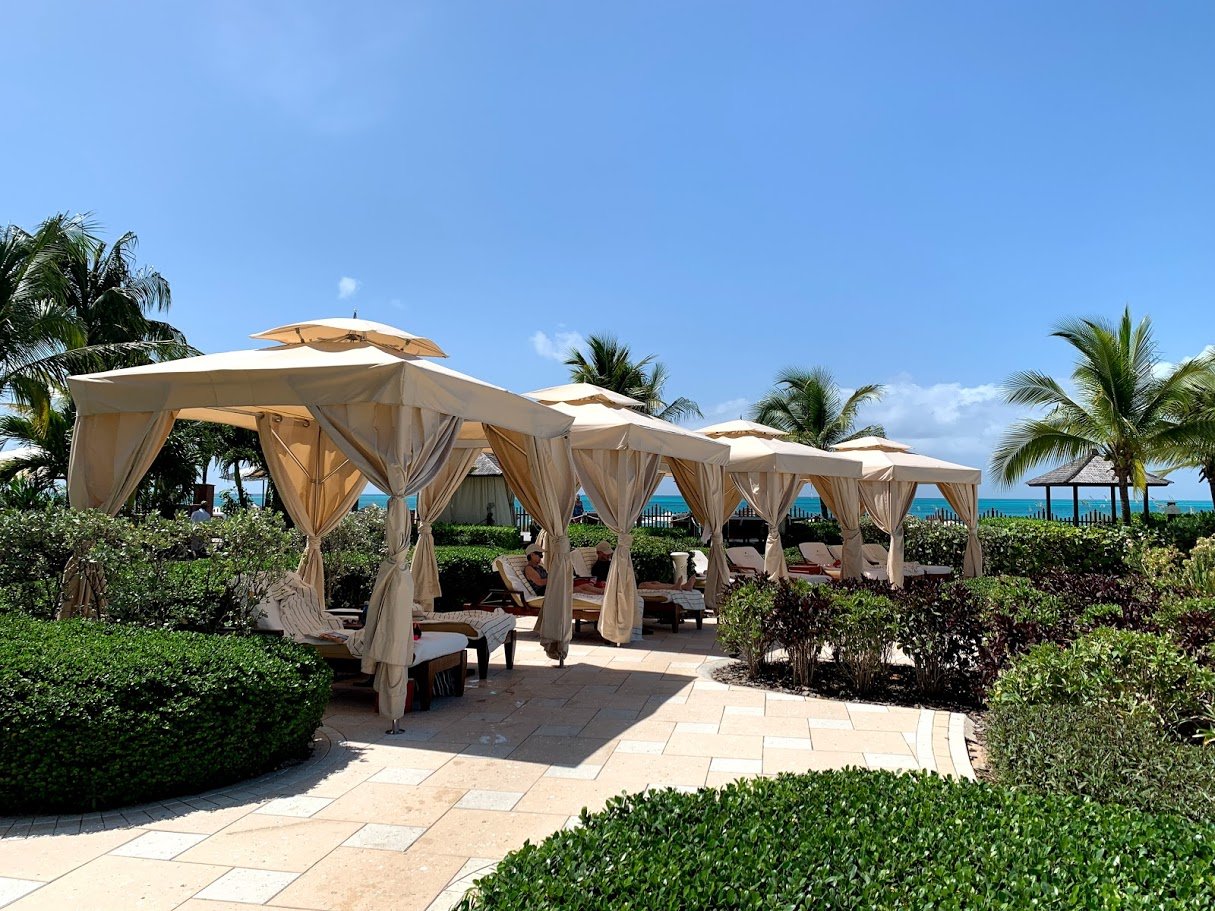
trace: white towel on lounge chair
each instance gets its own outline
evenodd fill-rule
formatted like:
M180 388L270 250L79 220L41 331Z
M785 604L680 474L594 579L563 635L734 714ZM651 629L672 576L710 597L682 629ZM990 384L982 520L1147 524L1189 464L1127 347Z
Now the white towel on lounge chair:
M421 610L415 605L414 618L421 622L429 621L467 624L477 630L485 640L491 653L505 642L510 632L516 628L516 618L499 608L492 612L479 610L439 612Z

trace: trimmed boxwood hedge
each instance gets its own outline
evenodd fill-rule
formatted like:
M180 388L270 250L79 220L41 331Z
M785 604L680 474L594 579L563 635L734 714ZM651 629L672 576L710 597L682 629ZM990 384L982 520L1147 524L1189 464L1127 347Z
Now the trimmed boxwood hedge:
M306 755L329 696L332 673L314 651L285 640L258 636L240 637L151 630L87 621L48 622L9 616L0 621L0 814L78 813L197 792L252 776Z
M582 816L583 827L562 831L510 854L457 908L540 911L544 909L843 909L960 911L964 909L1215 909L1215 829L1171 816L1146 814L1074 798L1052 797L932 776L846 770L736 782L722 789L683 793L669 789L611 799L603 813Z

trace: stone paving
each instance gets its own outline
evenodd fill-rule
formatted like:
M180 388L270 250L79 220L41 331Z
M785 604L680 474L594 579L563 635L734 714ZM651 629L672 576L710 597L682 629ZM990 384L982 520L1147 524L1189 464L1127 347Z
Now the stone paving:
M515 670L507 672L497 652L487 682L471 682L463 698L437 698L430 712L407 715L400 735L386 736L384 721L372 713L369 693L338 693L331 702L311 760L294 768L198 797L97 814L0 820L0 907L21 911L40 909L235 911L252 907L354 911L448 909L508 851L576 823L581 808L598 809L614 794L667 786L692 789L754 775L854 766L887 769L918 769L972 776L963 736L963 715L807 698L718 683L708 673L720 659L711 619L700 632L688 625L678 634L656 630L631 648L611 648L587 637L576 637L565 669L547 661L532 633L521 630Z

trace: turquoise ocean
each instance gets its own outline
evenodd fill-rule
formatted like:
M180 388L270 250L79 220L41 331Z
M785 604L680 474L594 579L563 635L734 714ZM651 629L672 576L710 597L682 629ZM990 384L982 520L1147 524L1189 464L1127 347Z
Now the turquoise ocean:
M1039 515L1045 508L1045 500L1035 498L1013 499L983 498L979 500L980 513L986 515L993 511L1007 517L1031 517ZM647 507L647 513L662 512L677 515L688 511L685 501L678 495L660 495L652 497ZM932 516L942 510L952 511L944 498L923 497L913 500L910 516L924 518ZM1111 506L1109 496L1101 498L1080 498L1080 515L1085 516L1092 512L1109 514ZM1070 495L1052 497L1052 514L1057 517L1072 517L1072 503ZM1210 511L1213 505L1207 500L1176 501L1181 513ZM803 513L816 514L820 511L819 499L815 497L799 497L794 507ZM360 497L359 506L386 506L388 496L381 494L367 494ZM1149 502L1152 512L1164 512L1167 499L1153 499ZM587 497L581 496L584 511L592 511L593 507ZM1142 499L1132 499L1133 507L1136 512L1142 511ZM409 497L410 508L416 506L415 498Z

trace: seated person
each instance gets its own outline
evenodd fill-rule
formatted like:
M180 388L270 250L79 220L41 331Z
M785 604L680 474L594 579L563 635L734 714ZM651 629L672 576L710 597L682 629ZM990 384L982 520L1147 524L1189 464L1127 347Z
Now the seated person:
M614 551L610 544L606 540L598 543L596 547L597 558L590 571L593 578L598 585L603 585L609 572ZM690 577L683 585L653 581L637 582L638 589L679 590L692 590L695 586L695 577Z
M524 576L537 594L544 595L548 581L548 572L542 562L543 552L539 544L533 543L526 548L527 563L524 569ZM600 587L586 581L575 579L573 591L594 594L602 594Z

